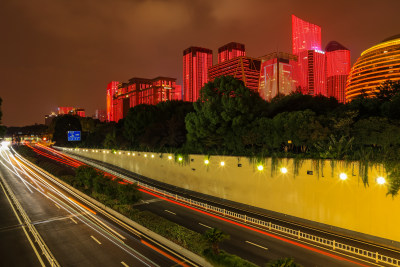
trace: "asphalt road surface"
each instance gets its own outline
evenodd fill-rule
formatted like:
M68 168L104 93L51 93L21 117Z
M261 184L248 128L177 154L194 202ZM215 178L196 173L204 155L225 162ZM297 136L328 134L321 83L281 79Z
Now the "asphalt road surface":
M0 172L7 182L35 227L61 266L174 266L182 260L155 249L147 244L151 243L133 231L119 225L113 220L90 209L73 196L63 190L45 176L36 172L14 157L8 150L3 149L0 151L1 157ZM5 264L0 266L25 266L37 266L39 262L23 235L15 217L5 203L2 207L2 215L0 220L2 228L0 246L7 248L1 251L1 260L7 263L12 263L16 258L22 264ZM12 240L12 245L5 241ZM3 196L0 201L5 202ZM10 250L14 252L5 253Z

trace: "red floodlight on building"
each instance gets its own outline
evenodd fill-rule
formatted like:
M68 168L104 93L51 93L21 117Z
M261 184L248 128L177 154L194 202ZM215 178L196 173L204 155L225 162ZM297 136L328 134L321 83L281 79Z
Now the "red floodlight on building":
M58 115L65 115L70 113L74 108L72 107L58 107Z
M183 82L184 100L187 101L194 102L198 99L200 90L204 84L208 82L208 68L212 66L212 50L204 48L196 47L189 47L183 51Z
M345 103L345 93L346 81L350 71L351 65L350 50L349 50L339 43L335 41L331 41L326 47L326 62L327 70L326 68L327 78L327 93L328 97L334 97L340 102Z

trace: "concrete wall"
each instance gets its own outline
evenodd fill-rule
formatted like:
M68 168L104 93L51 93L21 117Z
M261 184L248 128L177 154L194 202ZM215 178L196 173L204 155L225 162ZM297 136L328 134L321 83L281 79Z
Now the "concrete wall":
M312 160L305 160L297 169L299 174L295 175L295 165L293 160L284 160L277 164L271 164L271 159L267 159L264 163L262 172L258 170L257 166L244 157L218 156L210 156L208 166L204 162L207 156L197 155L189 155L188 159L181 162L175 160L174 155L138 152L121 151L114 154L107 150L85 150L81 149L72 151L77 154L107 162L159 181L202 193L297 217L308 220L354 231L394 241L400 242L400 232L397 228L400 224L400 197L386 196L387 190L387 184L381 185L376 182L376 178L385 174L382 167L375 167L369 170L369 186L364 186L358 171L358 165L336 162L332 169L330 161L319 167ZM341 172L348 174L348 178L344 180L338 179ZM282 167L286 167L288 171L285 175L278 170ZM279 167L274 172L270 169L275 167ZM221 167L221 160L226 164ZM310 170L314 174L306 174Z

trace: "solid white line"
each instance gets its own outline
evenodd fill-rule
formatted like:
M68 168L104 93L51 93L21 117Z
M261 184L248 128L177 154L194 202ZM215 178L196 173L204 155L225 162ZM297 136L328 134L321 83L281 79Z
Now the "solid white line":
M245 241L245 242L255 246L259 247L263 249L268 250L268 248L262 246L251 242L249 241Z
M122 260L121 264L126 267L129 267L129 265L128 265L124 262Z
M101 244L101 242L97 240L94 236L91 235L91 238L97 242L99 244Z
M71 216L70 218L76 225L77 223Z
M209 228L211 229L212 227L206 225L201 223L198 224L204 227Z
M177 214L168 210L165 210L165 211L174 215L175 215Z

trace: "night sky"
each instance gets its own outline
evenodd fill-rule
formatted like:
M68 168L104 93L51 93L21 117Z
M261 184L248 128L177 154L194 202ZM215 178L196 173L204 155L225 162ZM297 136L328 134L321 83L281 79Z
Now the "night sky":
M182 77L182 51L191 45L213 49L215 62L218 47L232 41L245 43L247 56L257 57L276 51L291 52L291 14L321 26L323 49L330 40L336 40L351 50L353 64L362 51L390 36L400 33L400 0L332 0L328 1L284 0L174 0L167 1L125 0L0 0L0 96L3 100L2 109L3 113L2 124L9 126L20 126L37 123L44 123L44 115L56 110L57 106L85 107L87 115L93 115L96 108L105 109L107 83L113 80L126 81L133 77L153 78L157 76L176 77L181 85Z

